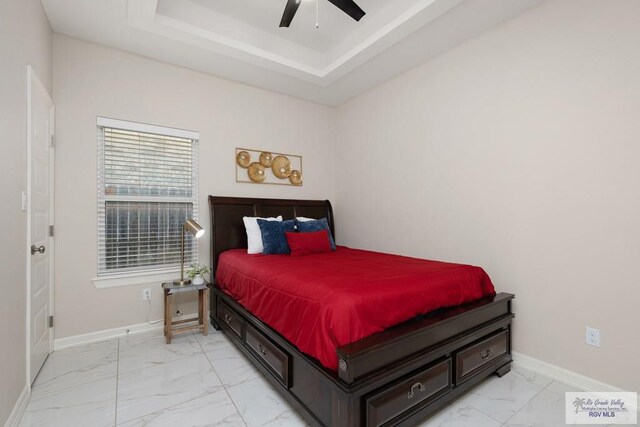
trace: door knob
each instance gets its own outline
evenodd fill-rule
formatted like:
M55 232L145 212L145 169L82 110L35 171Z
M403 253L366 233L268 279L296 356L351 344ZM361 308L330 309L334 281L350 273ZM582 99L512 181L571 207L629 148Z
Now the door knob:
M31 248L31 254L34 255L39 252L40 253L42 254L45 253L45 246L41 246L37 247L36 245L32 245Z

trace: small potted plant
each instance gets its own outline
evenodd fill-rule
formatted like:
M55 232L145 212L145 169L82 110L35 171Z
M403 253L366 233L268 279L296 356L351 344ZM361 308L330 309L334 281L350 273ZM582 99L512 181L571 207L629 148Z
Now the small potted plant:
M200 285L205 282L204 275L208 274L210 271L209 267L205 265L192 264L187 272L188 276L192 281L193 285Z

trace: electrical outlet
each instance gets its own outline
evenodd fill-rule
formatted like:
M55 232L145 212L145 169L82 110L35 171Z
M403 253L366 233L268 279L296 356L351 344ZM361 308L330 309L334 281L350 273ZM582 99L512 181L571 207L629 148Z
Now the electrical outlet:
M586 339L585 337L586 344L597 347L600 347L600 330L598 329L593 328L589 327L586 327Z
M143 301L150 301L151 299L151 290L150 288L147 288L143 289L143 295L142 293L143 299Z

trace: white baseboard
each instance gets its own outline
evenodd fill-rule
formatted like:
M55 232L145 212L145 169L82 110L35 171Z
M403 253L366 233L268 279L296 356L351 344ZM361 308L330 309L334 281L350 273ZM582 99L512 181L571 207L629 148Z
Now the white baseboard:
M60 350L96 342L117 338L129 335L160 330L162 330L164 326L162 321L155 324L143 323L116 328L99 331L57 339L54 340L54 351Z
M519 366L531 371L560 382L564 383L581 391L596 392L623 392L625 391L638 392L638 390L624 390L620 388L580 374L543 361L517 352L512 352L513 362L515 367ZM640 409L640 395L637 404L635 410Z
M131 335L154 331L163 330L164 325L162 320L149 322L126 326L67 337L54 339L54 351L107 340L121 337ZM192 317L196 317L198 313L185 313L182 317L187 318ZM210 319L207 314L206 319Z
M15 405L5 424L5 427L13 427L18 426L23 416L25 410L29 401L30 395L30 388L28 384L27 384L21 393Z

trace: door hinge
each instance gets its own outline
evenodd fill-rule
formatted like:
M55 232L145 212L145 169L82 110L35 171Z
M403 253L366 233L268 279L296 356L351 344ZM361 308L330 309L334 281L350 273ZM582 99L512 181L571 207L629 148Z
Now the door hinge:
M50 225L49 228L49 235L50 237L54 237L54 225Z
M54 319L53 315L50 315L48 321L49 319L49 327L52 328L54 323L53 324L54 320Z
M55 147L55 135L52 134L50 138L50 145L51 147Z

